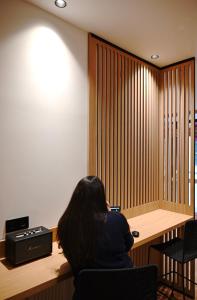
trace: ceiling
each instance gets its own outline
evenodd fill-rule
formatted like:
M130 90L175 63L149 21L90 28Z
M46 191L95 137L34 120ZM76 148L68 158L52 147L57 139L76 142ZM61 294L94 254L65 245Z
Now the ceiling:
M54 4L54 0L28 0L28 1L80 28L88 32L91 32L140 57L160 67L182 60L192 57L197 56L197 0L67 0L68 5L64 8L57 8ZM151 60L151 55L156 53L160 55L159 60Z

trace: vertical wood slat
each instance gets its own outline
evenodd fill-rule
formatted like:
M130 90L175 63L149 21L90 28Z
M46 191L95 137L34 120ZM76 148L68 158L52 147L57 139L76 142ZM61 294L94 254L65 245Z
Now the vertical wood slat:
M159 196L159 121L160 123L159 115L159 105L156 105L156 101L158 104L159 96L159 83L160 77L155 73L156 82L155 83L155 93L156 91L155 99L154 108L155 106L155 111L154 115L156 120L156 126L157 130L155 138L156 138L155 143L156 146L157 144L156 155L156 163L155 161L156 168L154 182L156 186L156 194L154 198L155 202L157 200L155 199L160 199ZM155 125L155 122L154 123Z
M124 180L123 184L124 188L124 208L126 209L128 206L128 125L128 114L129 110L128 101L129 85L128 70L128 59L126 56L125 61L125 99L124 122L125 130L124 134L125 148L125 157L124 176Z
M126 57L122 56L121 63L121 117L120 115L121 119L120 125L121 127L120 147L121 151L120 156L120 192L120 202L123 210L124 208L125 210L125 196L124 192L125 170L125 127L125 58Z
M132 125L131 121L132 111L132 89L131 66L131 62L129 58L128 57L127 66L128 85L128 91L127 108L128 108L127 112L128 130L128 137L127 135L128 142L127 157L128 161L127 180L127 190L128 196L127 203L127 207L131 207L131 140L131 130Z
M159 163L159 198L160 200L164 200L164 157L164 145L165 145L164 141L165 117L164 97L164 84L163 73L161 73L160 76L160 80L159 99L159 121L160 119L159 126L159 152L160 156Z
M177 87L177 202L180 203L181 203L180 190L180 100L179 102L180 96L180 86L181 88L180 79L180 69L177 69L177 83L176 81Z
M131 126L132 130L131 134L132 138L132 143L130 151L131 151L131 167L130 165L131 171L131 194L130 203L130 207L133 207L134 205L135 193L134 195L135 185L134 179L135 177L134 171L135 173L135 165L134 167L135 159L135 153L134 149L135 137L135 103L134 99L135 93L135 81L134 66L134 61L131 61L131 65L132 83L132 96L131 100L132 104L131 103L132 108L132 112L131 117L132 124Z
M153 156L153 150L154 152L153 145L153 97L154 99L153 90L153 72L151 69L151 78L150 76L151 81L150 92L151 92L150 101L150 117L151 115L150 122L150 132L151 136L150 143L150 156L151 160L150 166L151 164L150 171L151 169L150 186L150 191L151 189L150 196L150 202L153 201L153 184L154 186L153 177L153 163L154 165Z
M181 194L181 203L184 204L185 200L185 186L184 182L185 168L185 145L185 120L184 107L185 109L184 100L185 93L184 86L185 82L184 81L185 77L184 76L184 66L181 66L181 108L180 106L181 110L180 129L181 131L180 138L180 157L182 164L181 162L180 175Z
M128 125L128 151L127 149L128 155L128 188L128 192L127 207L131 207L131 191L132 187L131 170L131 154L132 156L131 149L131 125L132 107L131 99L132 95L132 91L131 66L131 62L129 58L128 61L128 101L127 99L128 111L127 117Z
M144 136L144 142L143 140L144 146L144 150L143 148L144 154L144 167L143 172L144 176L143 189L143 198L144 198L143 202L145 205L146 201L146 194L147 196L146 189L146 172L147 168L146 153L146 147L147 143L146 136L146 125L147 127L146 120L146 112L147 102L146 93L147 89L146 82L146 68L144 65L144 74L143 76L144 80L144 84L143 88L144 92L144 117L143 115L144 122L143 126Z
M106 52L106 131L105 140L106 148L105 171L106 183L105 187L106 191L106 198L109 202L110 196L110 160L111 160L109 155L110 149L110 113L109 115L110 109L110 105L109 107L110 101L110 58L110 49L107 49Z
M172 70L172 86L173 92L172 90L173 106L173 121L172 127L173 127L172 131L173 149L172 153L173 153L172 157L173 161L173 167L172 165L173 170L172 175L173 180L172 197L172 201L176 203L176 102L175 89L176 75L175 70Z
M103 52L102 63L103 66L102 71L102 92L101 111L102 116L101 121L101 137L102 135L101 142L101 178L105 186L106 186L106 144L106 67L107 63L106 62L107 50L104 46L103 48Z
M141 205L141 91L140 87L141 83L140 77L141 69L141 64L138 64L137 69L137 85L138 101L137 99L138 105L137 103L138 108L137 113L138 117L137 128L137 135L138 139L136 152L138 153L138 160L137 171L138 169L137 176L137 196L138 194L137 201L137 206L140 205Z
M144 178L145 180L144 171L144 89L143 91L144 85L144 68L142 64L141 66L141 80L140 78L141 86L141 134L140 132L141 138L141 182L140 186L141 190L141 204L144 204L145 193L144 188Z
M190 97L191 117L191 147L190 170L190 193L191 209L194 213L195 197L194 199L195 195L195 105L194 86L194 77L195 79L194 70L194 63L190 65L189 79L190 77L189 83L190 89Z
M115 90L114 97L114 145L113 143L114 151L114 198L115 200L114 204L117 205L118 203L118 175L117 177L118 171L118 146L117 148L118 142L118 55L115 51L115 62L114 83L114 92ZM111 199L110 200L111 202Z
M189 205L189 94L188 96L189 90L189 86L188 88L189 80L188 65L186 65L185 68L185 72L184 76L185 76L184 82L185 80L185 126L184 124L185 130L185 158L184 156L185 164L185 173L184 171L185 176L184 180L185 188L185 192L184 203L186 203L186 205Z
M134 121L135 119L134 126L135 129L134 134L134 139L135 137L134 146L134 181L133 187L134 189L134 193L133 206L137 206L137 166L138 158L136 148L137 150L137 125L138 115L137 111L138 107L137 102L138 97L137 90L137 64L138 63L134 62L134 68L135 82L134 89L135 93L134 100L135 105L134 112L135 110Z
M98 47L98 69L97 73L98 81L98 90L97 95L98 93L97 102L97 137L98 135L97 144L97 173L100 178L102 177L101 171L102 157L101 141L102 139L102 121L101 123L102 117L102 108L101 110L102 104L102 63L102 47Z
M172 173L171 175L172 167L172 160L171 155L172 151L172 107L171 90L172 86L171 85L171 71L168 71L168 107L169 107L168 114L168 128L169 136L168 134L169 139L168 144L168 200L171 201L172 201L171 197L172 191L172 185L171 187L172 179Z
M155 124L155 129L154 131L152 130L152 168L152 199L155 199L156 193L157 180L155 177L157 164L154 162L154 158L155 160L157 156L157 150L158 152L156 141L157 128L156 125L157 124L155 116L156 114L156 107L154 99L155 99L156 95L156 88L155 83L156 79L154 81L154 77L156 78L154 72L153 71L152 80L152 106L151 104L152 110L152 123L151 127L153 130L153 124Z
M167 75L168 74L164 73L164 96L165 114L165 144L164 161L165 167L164 175L165 173L164 184L164 199L167 200L168 198L168 109L167 92L167 86L168 88L167 81Z
M147 81L147 105L146 109L147 108L146 112L147 120L146 135L147 133L147 173L146 177L147 183L146 181L147 188L147 192L146 196L147 202L148 204L150 201L149 193L150 189L149 187L150 179L150 172L149 174L150 165L149 148L149 144L150 136L149 131L150 133L149 128L149 97L150 99L149 94L149 71L147 68L147 79L146 77Z
M149 133L148 124L148 70L146 67L146 74L145 78L146 86L145 92L146 90L145 105L145 121L146 119L145 128L145 144L146 150L145 148L146 156L146 182L145 186L146 190L146 198L145 200L147 204L149 201L149 196L148 198L149 191L148 187L149 179L149 165L148 148L148 131Z
M110 201L109 199L112 199L112 205L114 205L114 160L114 80L113 76L114 72L114 51L111 51L110 54L110 90L109 109L109 129L110 133L109 148L109 158L110 156L109 163L109 169L110 177L109 182L110 180L109 187L109 195L108 201Z
M121 109L122 111L121 102L121 96L120 92L121 88L121 55L118 54L118 90L118 122L117 120L118 128L118 142L117 146L118 150L118 170L117 174L118 178L118 205L120 205L121 201Z

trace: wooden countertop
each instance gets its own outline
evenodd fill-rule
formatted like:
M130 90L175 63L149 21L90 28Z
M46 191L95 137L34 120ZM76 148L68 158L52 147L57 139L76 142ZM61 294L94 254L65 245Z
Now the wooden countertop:
M132 218L127 220L130 226L132 232L134 230L139 231L140 234L139 237L134 239L134 244L133 249L138 247L168 232L169 231L181 226L185 224L185 222L193 218L192 216L174 212L161 209L157 209L148 213L135 217Z
M53 242L53 251L52 255L22 265L17 267L12 267L3 259L0 260L0 300L9 299L23 299L28 296L30 296L43 290L57 283L58 281L71 276L71 271L69 265L58 246L57 242ZM61 270L59 269L61 266Z
M58 247L56 241L53 244L53 253L52 255L14 268L6 263L5 259L0 259L0 300L11 299L23 299L28 296L35 294L55 284L62 279L70 277L71 273L70 267L62 253L62 252ZM140 232L140 236L135 239L133 248L136 248L162 235L167 232L184 224L187 220L192 219L192 216L159 209L127 220L132 230L136 230ZM61 266L61 271L59 274L59 269Z

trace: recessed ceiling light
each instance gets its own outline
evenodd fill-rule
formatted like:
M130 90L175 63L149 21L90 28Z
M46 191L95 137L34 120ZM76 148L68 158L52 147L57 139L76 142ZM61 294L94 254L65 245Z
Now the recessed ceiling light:
M64 8L67 4L68 3L64 0L55 0L55 5L60 8Z
M159 57L159 55L157 54L153 54L152 56L151 54L151 59L158 59Z

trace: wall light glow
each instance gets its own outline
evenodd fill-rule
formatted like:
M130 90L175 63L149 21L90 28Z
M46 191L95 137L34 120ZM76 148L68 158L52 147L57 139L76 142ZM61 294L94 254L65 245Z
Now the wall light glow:
M159 59L160 56L157 54L153 54L152 56L151 54L151 59L155 59L153 60Z
M64 93L69 83L69 60L71 55L69 51L66 47L64 43L61 39L53 30L46 27L38 27L32 31L28 45L27 54L28 52L28 64L30 64L31 79L38 89L49 99L56 98Z
M55 0L55 5L60 8L62 8L66 7L67 3L65 0Z

